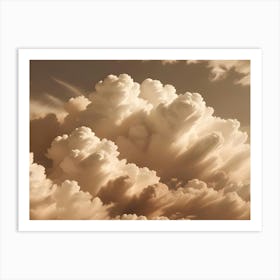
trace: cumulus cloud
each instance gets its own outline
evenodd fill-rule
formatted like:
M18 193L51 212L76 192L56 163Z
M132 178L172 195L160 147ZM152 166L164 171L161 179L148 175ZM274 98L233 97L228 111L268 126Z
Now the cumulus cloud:
M91 194L96 195L102 186L107 184L111 180L123 176L128 176L132 184L129 190L129 195L133 195L139 193L148 185L159 182L159 177L156 176L156 172L152 171L145 167L140 169L134 163L127 163L125 159L120 160L118 157L119 155L118 148L113 142L106 139L100 139L87 127L78 127L69 136L65 135L56 137L48 150L47 155L53 162L53 166L50 173L50 177L56 181L61 183L64 179L69 179L77 181L83 190L89 191Z
M227 192L223 190L215 190L202 181L195 179L188 182L189 183L177 182L176 188L171 188L164 184L158 184L150 186L143 191L140 196L131 201L129 207L130 211L139 215L143 215L150 219L156 219L160 218L171 219L202 219L206 220L215 218L216 219L248 219L250 215L250 204L248 201L244 201L235 191Z
M155 220L178 219L249 219L250 215L250 202L242 199L236 191L236 187L229 190L215 190L209 187L205 182L195 179L186 183L175 180L168 185L160 183L149 185L135 193L129 190L134 188L129 176L118 178L105 184L97 196L94 196L88 192L82 191L77 181L70 180L66 180L59 184L54 183L54 181L46 177L44 167L34 163L31 159L30 174L30 213L31 219L109 219L132 220L145 220L150 219Z
M141 84L137 83L126 73L119 76L111 75L96 84L95 91L87 97L79 96L70 99L64 106L67 115L59 125L57 136L49 144L48 149L44 146L46 157L52 162L46 177L43 166L31 163L31 193L41 193L42 197L31 203L31 218L78 219L250 219L250 145L246 143L247 133L240 130L240 123L236 120L224 119L214 116L214 109L207 106L200 93L177 92L173 85L163 85L159 80L145 79Z
M69 100L66 104L65 102L64 108L68 114L74 114L79 112L85 110L88 104L90 104L90 102L86 97L82 96L77 96L79 97L73 98L73 97L69 99Z
M53 183L53 181L46 177L44 167L33 162L33 156L31 153L30 170L30 218L33 219L97 219L109 219L108 208L111 206L104 206L101 200L97 197L93 197L90 193L81 191L80 187L76 181L66 180L59 185Z

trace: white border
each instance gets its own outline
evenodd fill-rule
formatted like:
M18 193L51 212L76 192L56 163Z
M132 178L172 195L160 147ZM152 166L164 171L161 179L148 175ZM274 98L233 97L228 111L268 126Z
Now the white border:
M18 121L19 137L19 147L18 170L19 174L18 199L18 230L21 231L261 231L262 227L262 111L262 96L261 92L262 86L261 82L262 78L261 65L261 49L18 49L18 75L19 117ZM157 60L187 59L200 60L224 59L227 60L251 60L251 220L218 220L211 220L207 221L197 220L181 220L177 221L167 220L154 221L138 220L140 221L98 220L29 220L29 98L30 94L29 79L29 62L36 59L45 60L128 60L135 59L146 60L150 59Z

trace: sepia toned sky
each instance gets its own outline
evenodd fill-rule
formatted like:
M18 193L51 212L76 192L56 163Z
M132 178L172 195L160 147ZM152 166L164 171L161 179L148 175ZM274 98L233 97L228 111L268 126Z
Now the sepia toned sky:
M243 69L232 67L227 68L227 64L232 65L234 61L221 62L221 67L209 66L209 61L204 61L200 63L187 63L183 60L175 63L154 60L144 61L139 60L123 61L88 60L80 61L68 61L34 60L30 62L31 84L31 99L40 100L47 93L64 101L74 94L59 81L68 83L80 89L86 93L91 92L95 84L110 74L118 75L124 73L129 73L135 81L140 83L147 78L159 80L164 84L169 84L174 85L179 95L187 91L200 93L206 101L207 105L215 108L215 115L225 118L236 118L241 122L242 126L246 127L250 125L250 83L236 83L241 79L248 76L249 68L246 73L246 70L249 65L249 61L244 61L245 74ZM220 67L221 74L224 69L225 74L213 81L213 71L219 71Z
M250 69L250 61L236 61L232 60L214 61L187 60L181 61L174 60L150 61L31 61L30 80L30 219L70 219L171 220L185 219L208 220L245 220L250 219Z

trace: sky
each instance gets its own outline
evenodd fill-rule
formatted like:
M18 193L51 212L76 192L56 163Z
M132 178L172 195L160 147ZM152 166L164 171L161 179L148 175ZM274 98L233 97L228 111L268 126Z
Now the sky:
M90 219L151 220L184 219L215 220L250 219L250 62L237 60L209 61L194 60L128 61L30 61L30 219Z
M243 61L245 70L240 67L230 67L233 61L221 61L221 65L211 65L211 61L202 61L199 63L187 63L183 60L172 64L172 61L165 61L151 60L145 61L137 60L111 61L97 60L75 61L67 60L63 61L59 60L34 60L30 62L31 84L31 99L40 100L45 93L64 101L74 94L63 86L63 82L78 88L87 94L93 90L94 85L105 77L110 74L118 75L124 73L129 73L136 82L141 82L148 77L152 79L159 80L164 84L169 84L174 85L179 95L187 91L194 92L199 92L203 97L208 105L215 108L215 115L225 118L237 118L241 123L242 127L248 127L250 124L250 83L236 83L244 77L248 77L249 68L246 73L246 69L249 65L249 61ZM218 72L222 73L213 82L213 75Z

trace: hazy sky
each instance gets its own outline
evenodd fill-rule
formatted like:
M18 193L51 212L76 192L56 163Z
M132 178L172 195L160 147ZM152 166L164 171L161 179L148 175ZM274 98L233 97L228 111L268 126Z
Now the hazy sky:
M250 127L250 61L216 60L206 61L193 60L176 61L31 61L30 182L30 219L134 219L141 220L192 219L207 220L250 219L250 144L247 133Z

